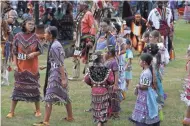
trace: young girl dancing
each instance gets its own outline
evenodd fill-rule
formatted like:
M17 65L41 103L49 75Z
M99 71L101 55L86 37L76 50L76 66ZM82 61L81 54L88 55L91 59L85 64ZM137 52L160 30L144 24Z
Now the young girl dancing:
M129 120L133 121L136 125L137 126L160 126L160 121L158 111L158 107L156 99L156 92L153 90L152 85L153 80L152 73L151 69L150 68L152 60L153 59L151 55L147 53L145 53L141 55L140 61L140 65L143 69L143 70L140 76L139 83L136 87L135 94L137 95L137 99L133 113Z
M93 118L96 123L98 123L98 126L102 126L107 122L108 118L108 110L110 105L109 102L109 98L110 98L108 90L109 86L114 84L114 76L112 71L108 68L103 65L103 57L101 53L102 52L96 52L96 53L92 55L93 65L89 68L88 72L85 77L85 79L84 79L87 84L92 87L92 93L91 91L92 97L92 104L91 102L92 108Z
M71 101L68 94L68 82L67 73L64 64L64 50L62 46L58 40L56 38L58 34L57 28L53 26L49 26L45 31L45 39L50 42L50 46L48 52L47 70L46 82L44 88L44 94L45 96L44 101L46 102L44 119L43 122L32 124L35 126L49 126L49 122L51 114L53 104L60 105L65 104L67 112L67 117L63 119L65 119L67 121L73 121L73 119ZM41 67L41 69L45 69L47 67Z
M111 46L109 46L108 49L107 54L106 52L105 59L106 59L105 63L104 63L107 68L111 69L114 74L114 84L109 90L109 91L111 95L111 115L113 118L114 119L119 118L120 106L122 91L123 90L119 89L119 83L118 85L119 75L118 60L117 60L115 51L115 47Z

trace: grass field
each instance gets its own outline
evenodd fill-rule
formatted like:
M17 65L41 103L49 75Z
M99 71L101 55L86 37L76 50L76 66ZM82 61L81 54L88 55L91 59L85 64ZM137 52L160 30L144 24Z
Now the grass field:
M186 107L184 103L180 101L180 90L182 90L181 82L182 83L181 79L185 76L185 67L186 61L185 56L187 47L190 43L190 24L186 24L184 20L179 20L175 25L175 32L174 45L175 49L176 59L171 62L165 69L165 74L163 82L164 89L168 96L163 110L164 112L164 120L161 124L161 126L180 126L183 118ZM59 120L67 115L64 106L53 106L53 110L51 118L50 123L53 126L93 126L92 117L91 113L85 113L84 110L89 108L90 104L90 91L91 91L90 87L86 85L81 81L74 81L69 83L70 89L69 93L72 101L73 110L75 121L71 123ZM14 80L13 73L10 73L10 78L11 82L10 86L1 86L1 122L2 126L31 126L34 122L38 122L43 120L43 116L38 118L34 117L34 104L31 103L19 102L15 111L16 115L13 119L7 119L6 116L9 111L11 101L10 97L12 92ZM138 63L139 62L138 57L135 57L133 64L133 78L132 82L127 93L127 99L121 103L122 110L120 120L109 120L108 125L111 126L133 126L133 124L128 121L128 118L131 114L133 110L136 99L136 97L133 92L135 84L137 84L141 69ZM72 59L66 59L65 64L68 72L71 76L72 66ZM46 54L40 56L40 65L46 65ZM40 81L41 86L43 87L44 81L45 71L40 71L41 76ZM41 107L42 113L44 116L44 103L41 103ZM41 88L41 93L43 89Z

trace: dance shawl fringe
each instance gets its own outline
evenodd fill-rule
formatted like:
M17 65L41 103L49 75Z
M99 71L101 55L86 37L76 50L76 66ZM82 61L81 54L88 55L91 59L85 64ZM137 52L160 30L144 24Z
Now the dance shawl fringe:
M38 72L36 75L34 75L31 73L27 71L21 72L17 72L16 70L14 75L15 77L15 85L12 96L12 100L19 101L33 102L37 102L40 101L41 97L40 96L40 90L39 92L40 85L38 81L40 76Z
M109 103L109 97L110 99L109 94L107 91L105 94L100 95L96 95L92 94L92 101L91 105L93 109L92 110L93 114L94 122L106 122L108 119L108 115L107 117L108 113Z
M110 98L108 92L104 93L106 94L98 95L92 94L92 102L96 103L100 103L104 102L104 101L109 99Z

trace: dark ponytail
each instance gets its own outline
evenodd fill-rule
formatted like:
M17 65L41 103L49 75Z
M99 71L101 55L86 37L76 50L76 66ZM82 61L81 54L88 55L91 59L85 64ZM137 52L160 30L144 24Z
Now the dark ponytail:
M46 71L45 82L43 90L44 96L45 98L46 93L46 89L48 84L49 72L51 68L51 63L49 61L49 52L53 43L54 42L51 42L48 49L47 60L47 66ZM55 39L57 36L58 32L56 27L54 26L49 26L46 30L51 34L52 34L53 39Z

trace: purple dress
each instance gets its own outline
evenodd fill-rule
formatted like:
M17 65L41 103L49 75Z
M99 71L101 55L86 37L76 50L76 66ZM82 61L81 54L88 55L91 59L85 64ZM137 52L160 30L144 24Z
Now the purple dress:
M48 82L46 89L46 92L44 100L48 103L61 105L62 103L66 104L71 101L68 94L68 89L63 87L62 85L62 81L61 76L60 67L64 66L64 54L65 56L64 50L62 46L58 41L54 41L50 49L49 54L49 61L47 62L50 62L51 66L49 73ZM66 68L65 70L66 80L67 78Z
M148 102L148 97L149 93L148 90L142 90L138 89L137 101L136 102L135 107L133 111L133 113L130 119L131 121L135 122L136 126L159 126L159 124L160 120L158 115L154 115L153 117L150 117L150 113L148 112L152 112L150 110L150 108L148 104L151 102L149 100ZM140 76L140 85L145 85L151 88L152 80L152 74L150 70L151 69L146 69L145 71L144 69ZM157 106L157 103L153 103L156 104ZM155 100L156 102L156 99Z
M121 91L120 90L116 91L113 92L113 86L109 88L109 91L111 95L111 107L113 115L114 113L118 113L120 110L120 97ZM114 59L106 61L105 64L106 67L110 69L114 72L118 72L119 68L118 67L118 63L115 57Z

